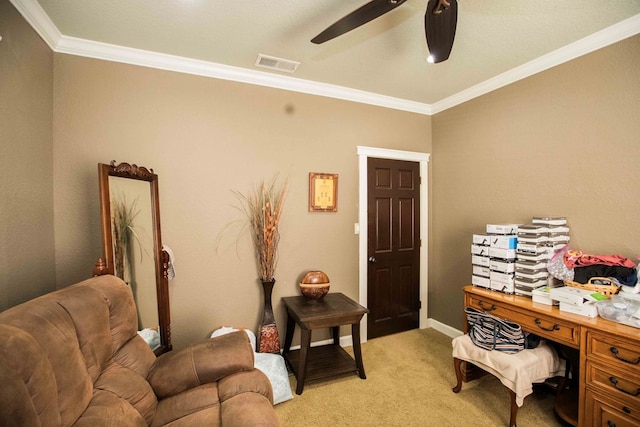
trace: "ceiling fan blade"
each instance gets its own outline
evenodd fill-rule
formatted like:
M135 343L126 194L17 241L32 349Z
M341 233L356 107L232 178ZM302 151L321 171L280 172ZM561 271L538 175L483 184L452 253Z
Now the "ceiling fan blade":
M319 44L323 43L352 30L366 23L375 19L399 6L407 0L373 0L347 15L342 18L330 26L311 40L312 43Z
M457 23L457 15L458 7L457 0L428 0L427 9L425 15L425 28L427 44L434 63L438 63L444 61L449 58L454 42Z

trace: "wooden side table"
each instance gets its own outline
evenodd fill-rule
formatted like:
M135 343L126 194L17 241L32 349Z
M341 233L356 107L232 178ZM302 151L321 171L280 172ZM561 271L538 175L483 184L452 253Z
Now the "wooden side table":
M362 379L366 379L361 352L360 333L360 322L362 317L370 311L341 293L330 293L320 300L308 300L305 296L284 297L283 302L287 310L287 322L285 342L283 353L284 357L296 376L297 381L296 394L302 394L305 382L356 371ZM321 346L311 347L311 330L319 328L332 328L333 343ZM339 345L339 326L352 324L352 331L353 349L355 360ZM291 345L296 324L301 328L301 343L300 350L291 351Z

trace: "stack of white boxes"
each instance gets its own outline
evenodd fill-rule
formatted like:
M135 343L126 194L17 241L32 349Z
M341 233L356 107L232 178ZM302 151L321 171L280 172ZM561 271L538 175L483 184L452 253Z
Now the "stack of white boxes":
M566 224L566 217L533 217L531 225L522 225L518 227L518 237L515 279L515 293L521 295L532 296L534 290L545 287L552 288L562 284L548 273L547 264L557 250L569 242L569 229Z
M492 289L507 293L514 293L514 282L517 236L516 235L518 224L486 224L486 234L474 234L472 248L472 265L473 269L472 280L473 285Z
M521 225L518 229L518 238L516 268L515 280L516 294L522 295L531 296L533 290L547 285L549 274L547 270L547 263L553 254L549 250L547 245L548 241L548 229L542 225Z
M599 316L595 302L607 298L594 291L580 289L575 287L567 286L563 286L550 289L550 298L555 301L559 301L559 310L592 318Z
M560 249L570 241L569 230L567 223L566 217L533 217L532 224L542 226L547 228L547 246L552 254L556 251Z
M472 283L474 286L478 286L486 288L490 288L490 260L489 256L490 240L489 236L484 234L473 234L473 241L471 246L472 260Z

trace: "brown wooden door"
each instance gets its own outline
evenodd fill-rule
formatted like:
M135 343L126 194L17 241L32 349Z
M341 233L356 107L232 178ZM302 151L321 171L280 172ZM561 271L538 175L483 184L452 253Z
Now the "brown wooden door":
M420 186L419 163L385 159L368 158L368 303L367 338L374 338L419 327L419 288L420 225L419 198Z

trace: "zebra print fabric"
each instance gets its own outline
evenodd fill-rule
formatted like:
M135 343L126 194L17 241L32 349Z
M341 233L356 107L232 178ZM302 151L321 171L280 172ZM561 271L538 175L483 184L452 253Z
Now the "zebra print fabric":
M525 348L525 335L520 325L514 322L504 319L502 319L487 312L481 311L473 307L466 307L465 311L469 325L469 335L473 343L479 347L488 350L495 350L507 353L517 353Z

